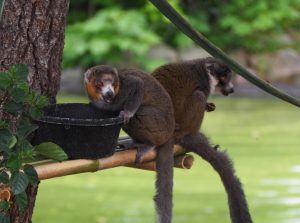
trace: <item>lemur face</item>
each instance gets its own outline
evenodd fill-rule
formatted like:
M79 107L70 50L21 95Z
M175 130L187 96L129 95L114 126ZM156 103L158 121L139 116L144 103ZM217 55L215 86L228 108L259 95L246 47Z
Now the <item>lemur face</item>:
M226 96L234 92L233 84L232 84L231 80L232 76L232 72L229 67L222 62L216 60L215 62L211 62L206 64L206 66L210 79L211 93L215 91L220 93Z
M117 71L115 68L105 65L100 65L91 68L87 70L85 74L84 79L86 90L91 100L96 101L103 101L106 103L111 103L116 95L118 94L119 88L119 80Z

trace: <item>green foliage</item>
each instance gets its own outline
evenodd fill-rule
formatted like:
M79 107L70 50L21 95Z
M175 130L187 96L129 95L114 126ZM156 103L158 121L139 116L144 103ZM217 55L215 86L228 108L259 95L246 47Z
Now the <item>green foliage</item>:
M164 43L176 48L188 47L193 45L192 41L178 30L148 1L96 0L82 1L71 1L69 17L69 24L66 31L66 45L64 53L64 66L71 66L81 65L85 67L101 63L110 63L128 66L137 65L149 70L161 63L161 61L150 60L145 56L148 49L158 43ZM284 1L262 0L257 1L241 0L226 1L216 0L208 1L188 0L169 0L168 2L198 30L214 43L225 50L230 50L242 48L250 52L265 51L272 51L287 45L277 37L283 34L289 33L293 30L299 30L300 16L300 0L288 0Z
M24 163L29 160L32 161L36 160L42 156L43 157L61 161L68 158L60 147L52 143L48 144L49 148L44 148L47 152L42 151L40 148L43 144L33 147L28 139L39 126L32 123L33 120L41 118L43 108L48 102L47 98L34 91L29 89L27 81L28 70L25 65L19 64L11 67L7 72L0 72L0 112L0 155L2 158L0 162L0 184L9 186L16 199L16 203L21 211L27 208L27 196L25 191L29 183L35 187L38 183L38 177L34 168L30 165ZM0 204L0 210L6 212L10 203L3 201ZM0 215L0 222L10 222L5 214ZM16 125L13 130L10 121L15 119Z
M28 204L28 201L26 192L22 192L20 193L15 196L16 200L16 202L20 210L23 211L25 210Z
M85 67L103 62L116 63L120 61L125 57L128 63L132 63L134 61L146 61L145 54L150 47L159 42L159 37L154 33L148 29L149 24L147 22L145 17L142 12L138 11L130 10L125 11L118 8L112 8L98 12L94 17L93 17L83 22L68 26L66 32L66 39L64 59L65 66L77 64Z
M233 43L237 39L241 40L237 43L237 47L244 47L250 51L271 50L277 49L283 45L274 36L285 33L288 30L292 23L300 23L300 15L299 13L300 5L298 0L275 1L267 0L261 0L254 3L250 1L233 0L233 4L224 4L222 8L222 17L218 18L218 26L221 28L219 32L229 31L226 33Z
M4 213L0 213L0 223L10 223L10 220L8 216L4 215Z
M68 158L66 154L61 150L60 150L58 145L55 144L50 142L45 142L47 143L42 143L39 145L35 146L35 151L40 155L44 157L47 157L57 161L62 161Z
M21 194L23 192L24 192L27 187L29 182L28 178L26 174L22 172L17 172L17 173L12 175L12 179L10 183L11 189L15 196L16 195Z

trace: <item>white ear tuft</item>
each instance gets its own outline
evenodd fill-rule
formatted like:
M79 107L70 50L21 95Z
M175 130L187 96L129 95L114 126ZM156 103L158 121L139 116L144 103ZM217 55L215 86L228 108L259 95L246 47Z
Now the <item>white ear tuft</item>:
M211 74L208 70L208 74L210 83L210 94L214 93L216 90L216 88L218 84L218 80L212 75Z
M118 74L118 72L116 68L113 68L113 71L116 73L114 74Z
M205 64L205 68L208 69L212 69L214 67L214 63L210 62L206 62Z
M88 70L84 73L84 81L87 83L91 82L90 81L91 72L92 71Z

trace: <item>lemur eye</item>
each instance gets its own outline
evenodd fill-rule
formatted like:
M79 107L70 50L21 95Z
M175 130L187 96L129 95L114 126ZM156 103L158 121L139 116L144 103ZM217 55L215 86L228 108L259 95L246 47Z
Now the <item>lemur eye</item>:
M97 89L101 89L99 88L103 87L103 85L104 85L102 81L99 81L95 82L95 86Z

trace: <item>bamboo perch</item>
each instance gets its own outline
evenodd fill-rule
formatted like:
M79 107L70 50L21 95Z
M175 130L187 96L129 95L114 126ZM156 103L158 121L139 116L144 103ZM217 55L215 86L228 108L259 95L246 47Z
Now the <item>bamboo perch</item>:
M65 161L58 163L59 162L49 163L49 161L45 164L41 163L33 164L36 170L39 178L41 180L47 179L74 174L88 172L93 172L106 169L124 165L133 164L136 158L136 153L137 153L136 149L130 149L128 150L120 151L109 157L93 160L82 159ZM153 149L146 154L144 158L144 162L148 162L154 160L156 156L156 151ZM174 145L174 155L184 154L185 150L179 145ZM188 158L190 164L192 158ZM182 163L185 165L190 165L186 163Z
M5 201L3 200L7 201L10 201L11 197L11 191L9 187L7 186L2 185L1 187L0 185L0 201Z
M188 154L183 154L185 155L179 155L174 158L174 167L179 168L185 169L189 169L191 168L193 164L194 158L192 155ZM154 161L149 161L151 162L146 162L138 164L135 163L131 164L127 164L124 166L128 167L141 169L145 170L156 171L156 162Z

